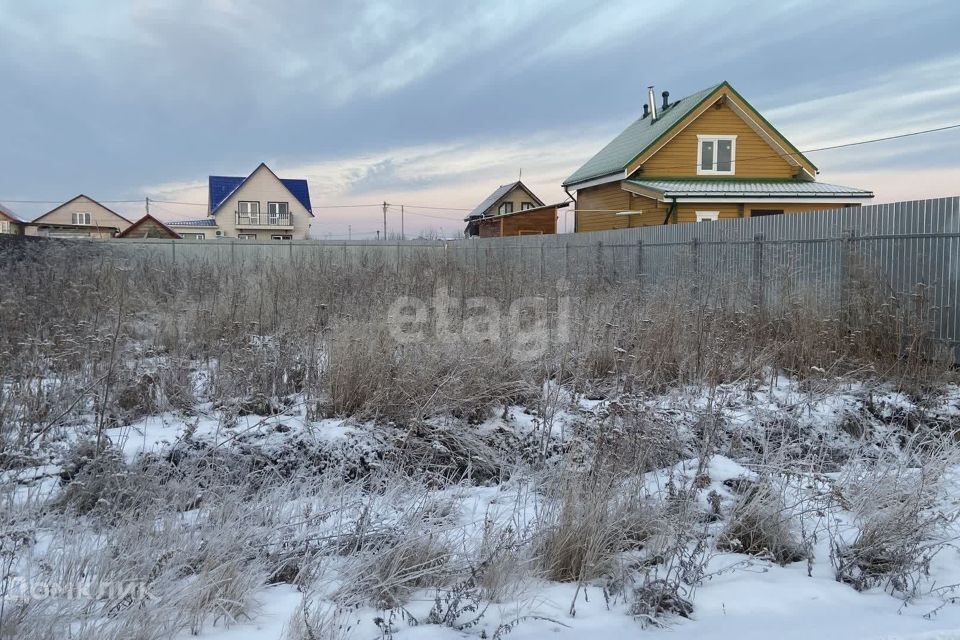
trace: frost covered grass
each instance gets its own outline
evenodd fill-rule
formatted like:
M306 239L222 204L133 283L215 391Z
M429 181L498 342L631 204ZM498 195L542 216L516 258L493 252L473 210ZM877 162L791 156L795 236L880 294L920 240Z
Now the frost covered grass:
M736 617L736 604L814 591L864 615L883 596L880 609L960 622L950 605L960 566L953 544L960 493L956 437L960 419L960 387L925 330L925 310L891 296L862 273L838 310L819 310L785 275L777 300L758 307L750 292L690 276L657 291L586 272L581 280L550 287L506 263L481 274L450 261L412 259L401 271L372 259L345 265L308 260L258 265L180 264L161 270L145 259L120 261L66 244L36 249L0 270L0 412L0 638L288 637L293 638L405 637L429 628L439 637L608 633L628 637L640 627L670 626L696 634ZM440 288L456 301L483 296L505 307L520 296L543 295L550 310L569 298L568 340L560 341L555 316L543 325L546 339L536 357L520 357L510 341L439 339L403 344L386 329L390 302L400 295L428 298ZM789 581L789 589L764 593L760 575Z

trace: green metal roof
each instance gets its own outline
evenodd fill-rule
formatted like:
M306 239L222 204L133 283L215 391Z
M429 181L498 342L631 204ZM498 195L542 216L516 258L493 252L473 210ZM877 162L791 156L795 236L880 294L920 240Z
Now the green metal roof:
M819 198L841 197L848 198L873 198L873 192L861 189L818 182L798 180L748 179L741 180L733 179L647 179L645 180L628 180L624 183L658 192L665 198L682 197L706 197L729 198L735 197L772 198L794 197Z
M623 171L628 164L669 131L724 83L720 83L685 97L670 106L665 112L658 111L658 120L651 122L651 115L636 120L575 172L563 182L563 187Z

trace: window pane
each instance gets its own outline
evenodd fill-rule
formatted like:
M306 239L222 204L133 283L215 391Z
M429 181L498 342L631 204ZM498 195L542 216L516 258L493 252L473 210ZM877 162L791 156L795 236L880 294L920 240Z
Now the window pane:
M719 140L717 143L717 171L730 172L732 169L732 140Z
M714 141L702 141L701 146L701 170L713 170L714 152Z

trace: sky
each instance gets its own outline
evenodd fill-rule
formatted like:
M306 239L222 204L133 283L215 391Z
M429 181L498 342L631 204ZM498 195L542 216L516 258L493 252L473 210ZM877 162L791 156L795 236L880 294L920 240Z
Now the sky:
M455 235L463 229L462 216L499 185L522 179L546 203L567 199L559 184L640 114L649 84L678 98L726 79L801 150L960 123L960 3L917 0L910 2L810 1L718 2L499 0L408 0L404 2L318 0L0 0L0 200L28 220L82 192L107 204L129 217L139 217L149 195L152 213L166 220L204 217L207 175L246 175L264 161L282 178L308 178L316 216L311 233L317 237L372 237L384 219L379 203L404 204L404 232ZM810 155L825 182L872 189L878 202L960 195L960 129ZM400 231L400 207L389 207L388 234Z

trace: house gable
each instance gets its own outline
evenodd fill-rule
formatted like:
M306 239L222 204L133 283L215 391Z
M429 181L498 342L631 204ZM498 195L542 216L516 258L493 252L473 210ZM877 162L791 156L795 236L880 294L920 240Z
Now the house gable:
M666 146L719 102L740 118L741 122L766 144L762 155L779 159L795 168L787 177L813 180L818 169L725 81L668 104L666 108L658 107L658 117L647 114L632 123L562 183L564 187L580 190L630 177L657 153ZM674 176L690 167L696 172L696 153L692 159L683 158L681 162L669 161L670 176ZM724 124L719 121L705 124ZM664 165L657 170L667 170Z
M730 177L814 179L818 169L725 81L657 140L626 165L625 172L626 177L693 177L697 176L699 136L735 136L735 172Z
M268 240L276 236L289 236L295 239L308 239L313 213L307 206L309 199L305 180L287 181L280 178L264 164L262 164L246 178L213 209L212 217L221 237L237 238L242 236L247 239ZM267 217L270 203L287 203L287 214L279 224L269 223ZM258 216L240 218L240 202L256 202L262 218ZM291 189L288 183L302 183L302 195L298 197L298 188Z
M486 198L465 217L465 221L498 214L500 206L506 202L512 202L514 211L519 211L525 201L531 203L536 207L544 206L543 202L521 181L500 186Z
M300 204L309 216L313 217L307 180L301 179L280 179L265 163L261 163L247 178L228 176L209 176L209 207L210 215L216 215L222 206L242 191L250 180L264 172L268 174L285 190L290 198ZM237 202L244 198L237 198Z
M138 238L161 239L181 239L180 234L149 214L146 215L134 223L129 227L118 235L119 238Z
M521 210L523 203L531 203L535 207L543 206L544 203L521 182L517 182L515 186L490 206L484 214L486 216L498 215L500 206L506 203L512 203L514 212Z
M70 226L74 225L74 213L90 213L90 218L89 224L84 225L92 228L115 229L119 231L125 230L131 223L125 218L91 198L81 194L35 219L30 224L34 226L39 225L54 225Z

